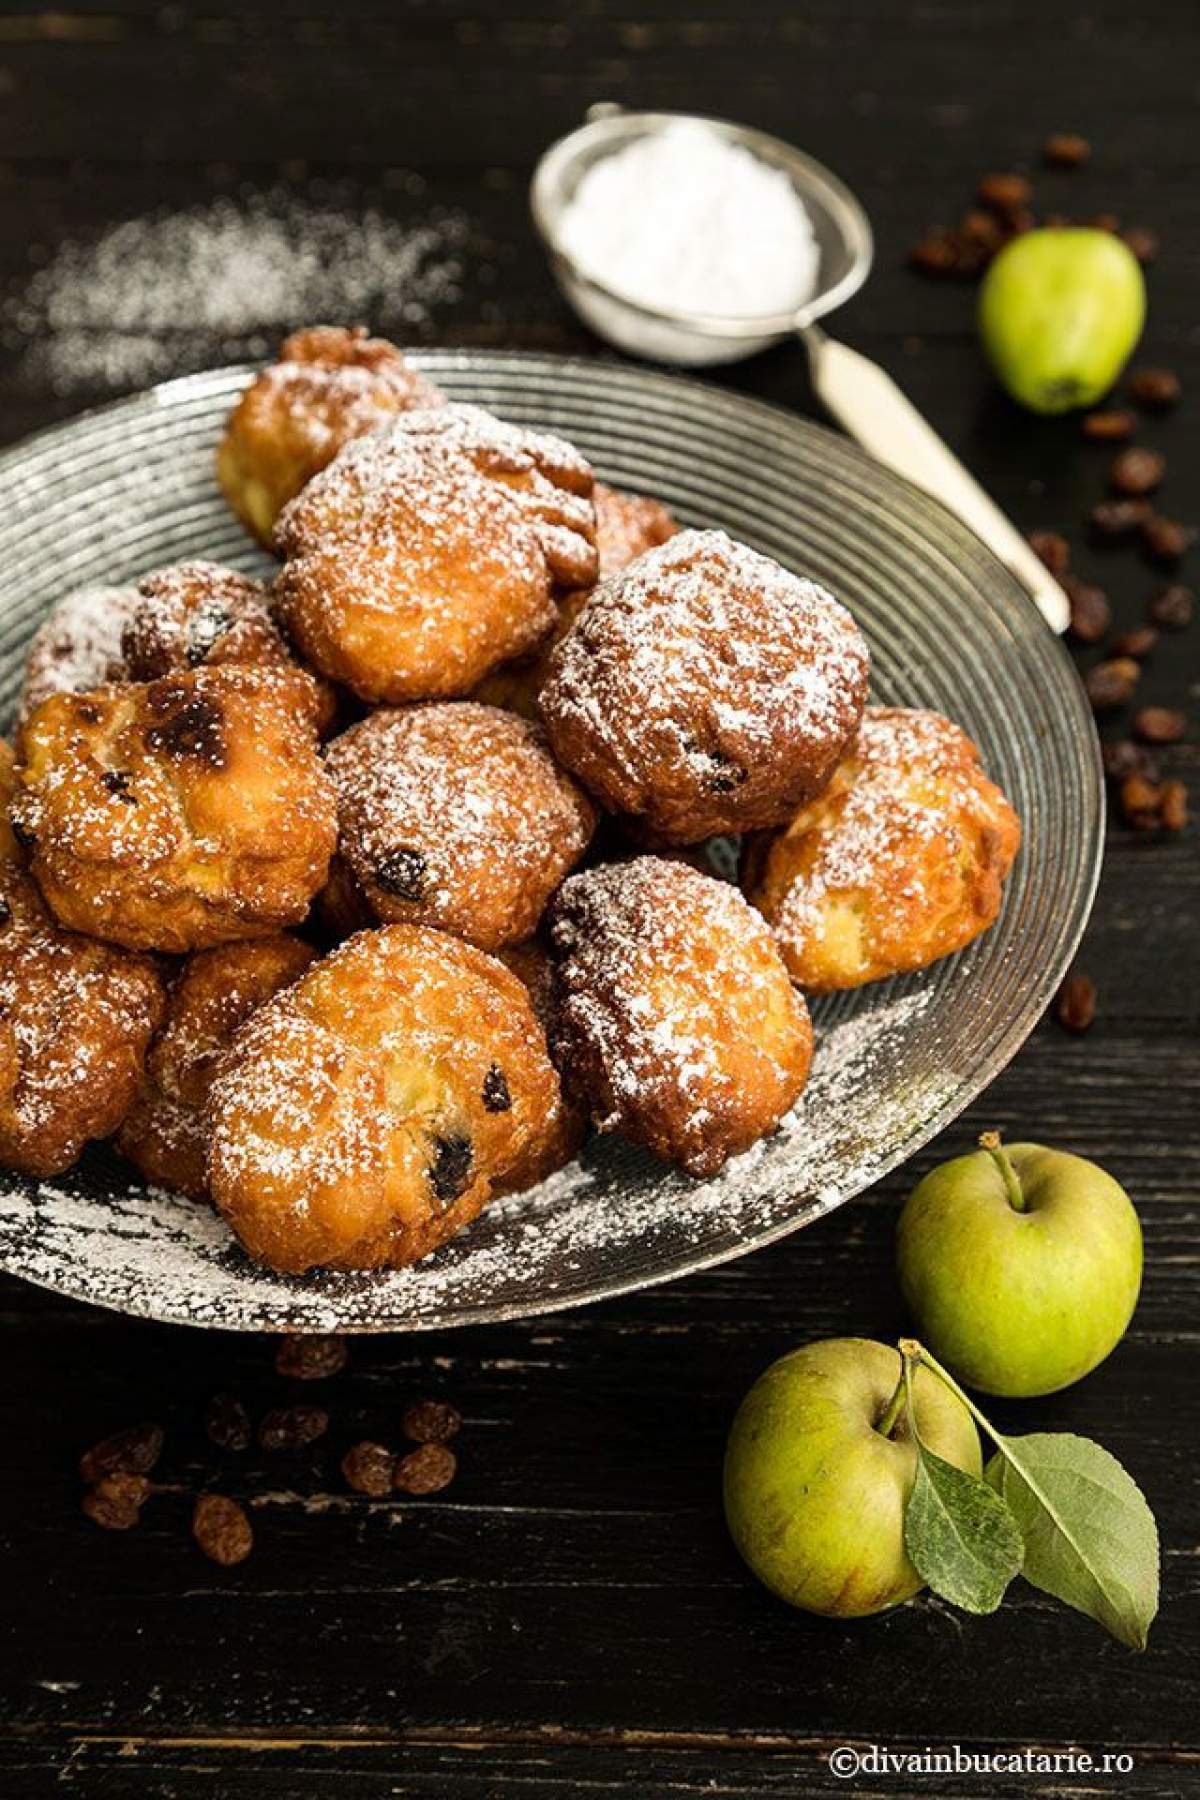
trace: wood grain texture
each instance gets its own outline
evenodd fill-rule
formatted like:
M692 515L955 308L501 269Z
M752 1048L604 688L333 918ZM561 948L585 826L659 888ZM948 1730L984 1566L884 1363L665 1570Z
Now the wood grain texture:
M902 1174L808 1231L737 1263L644 1295L523 1325L356 1344L351 1370L329 1386L329 1438L297 1457L216 1457L198 1423L212 1392L236 1391L256 1413L291 1396L263 1342L123 1322L10 1282L0 1285L7 1369L0 1395L0 1527L8 1571L0 1641L0 1790L11 1796L311 1796L788 1795L836 1790L825 1760L834 1743L1084 1746L1134 1753L1134 1773L1114 1778L863 1778L870 1794L1126 1793L1149 1800L1200 1793L1196 1721L1200 1176L1200 880L1194 834L1151 842L1116 827L1082 962L1100 987L1097 1025L1080 1040L1046 1022L971 1115ZM143 2L0 13L0 439L6 441L118 390L103 383L54 392L12 305L63 241L86 244L118 220L278 185L415 222L435 202L464 212L473 244L459 302L430 314L426 339L596 350L558 298L526 224L525 185L538 151L596 98L718 111L801 141L860 191L878 232L878 268L837 327L891 370L1022 526L1064 524L1077 539L1079 568L1108 585L1120 624L1134 624L1161 579L1134 553L1089 550L1076 523L1102 491L1106 452L1081 442L1076 421L1033 422L994 393L974 345L971 289L923 283L904 268L906 247L926 224L956 217L983 171L1033 164L1049 130L1082 130L1097 146L1086 171L1037 176L1042 204L1086 217L1104 209L1161 231L1145 358L1170 363L1200 392L1194 301L1200 269L1200 149L1194 127L1195 15L1182 1L954 7L843 0L583 5L307 0L206 9ZM1130 1335L1100 1372L1052 1402L997 1407L998 1424L1079 1430L1109 1443L1146 1488L1164 1531L1164 1607L1145 1656L1133 1657L1021 1583L996 1618L970 1622L930 1598L849 1630L791 1614L746 1579L724 1535L717 1498L722 1440L737 1399L767 1361L799 1340L838 1332L891 1337L906 1325L890 1266L895 1212L915 1175L995 1123L1093 1155L1131 1188L1147 1229L1147 1283ZM432 1501L370 1502L345 1492L336 1464L361 1434L393 1436L406 1398L442 1392L465 1411L459 1481ZM165 1484L137 1533L104 1536L81 1519L75 1463L82 1446L141 1415L166 1424ZM188 1543L186 1493L219 1474L221 1489L252 1500L258 1548L240 1570L216 1571ZM1191 402L1145 433L1171 460L1164 505L1194 516L1200 463ZM787 348L717 378L790 406L811 405L801 355ZM1144 681L1145 698L1179 706L1195 694L1200 626L1161 647ZM236 330L187 346L179 367L246 353ZM1195 732L1168 760L1196 785Z

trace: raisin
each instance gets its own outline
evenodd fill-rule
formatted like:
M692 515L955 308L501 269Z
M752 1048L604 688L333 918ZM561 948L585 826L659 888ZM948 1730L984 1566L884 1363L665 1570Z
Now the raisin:
M1159 240L1157 234L1148 227L1134 225L1123 230L1120 235L1139 263L1148 264L1155 261L1159 252Z
M492 1113L506 1112L511 1109L512 1101L507 1079L498 1064L492 1063L485 1076L482 1089L482 1098L485 1109Z
M1047 530L1036 530L1028 533L1028 542L1040 559L1053 575L1061 579L1067 572L1070 562L1070 549L1067 539L1059 533Z
M120 1430L91 1447L81 1458L80 1469L83 1480L92 1485L105 1476L116 1472L146 1475L154 1468L161 1454L164 1437L162 1429L153 1423L142 1423Z
M181 694L176 690L172 690L155 705L161 721L149 727L145 733L146 744L151 749L175 758L192 758L213 768L223 767L225 762L224 721L220 707L201 694L189 691Z
M1167 831L1176 832L1182 830L1186 826L1188 814L1188 798L1186 786L1182 780L1172 779L1164 783L1161 790L1160 822Z
M1100 663L1088 672L1084 685L1093 709L1099 711L1111 710L1126 705L1132 697L1141 672L1138 664L1129 658L1117 658Z
M1095 585L1069 578L1066 587L1070 603L1070 633L1079 643L1090 644L1099 642L1108 629L1111 616L1110 606L1104 590Z
M1120 801L1122 815L1126 823L1136 830L1154 830L1159 822L1162 800L1161 790L1156 784L1139 775L1132 775L1121 784Z
M1028 205L1031 195L1031 186L1027 179L1017 174L1004 173L987 175L980 179L977 190L977 197L981 204L1005 215L1020 215Z
M909 259L912 267L920 273L938 278L954 276L959 273L959 261L955 242L949 233L944 231L929 231L911 250Z
M136 796L131 789L131 775L125 770L107 769L102 772L101 778L102 784L108 792L130 805L136 805Z
M7 899L2 895L0 895L0 928L6 925L11 921L12 915L12 909Z
M1104 745L1102 754L1106 776L1119 784L1133 776L1137 776L1150 783L1156 783L1160 777L1158 767L1150 753L1146 748L1128 739L1122 739Z
M461 1134L449 1136L435 1136L433 1140L433 1158L428 1172L430 1184L438 1201L447 1209L471 1184L473 1164L473 1147L470 1138Z
M1181 396L1182 386L1179 378L1173 371L1163 368L1147 367L1133 371L1128 384L1129 395L1140 408L1151 411L1163 411L1177 404Z
M1154 560L1168 564L1175 564L1184 557L1190 548L1195 535L1192 529L1173 519L1152 512L1141 524L1142 538L1146 549Z
M279 1341L274 1358L276 1372L283 1376L301 1380L316 1380L329 1378L341 1372L347 1365L349 1352L344 1337L336 1334L315 1334L311 1335L286 1335Z
M1148 616L1155 625L1173 631L1184 629L1190 624L1194 610L1194 595L1190 589L1180 584L1174 584L1165 588L1149 603Z
M14 836L21 847L27 850L33 848L36 843L36 834L24 824L18 815L14 813L10 816L10 826Z
M205 1430L210 1441L220 1449L237 1452L247 1450L252 1440L251 1420L244 1405L232 1395L220 1392L210 1400L205 1413Z
M1108 473L1113 490L1125 496L1139 496L1147 494L1161 484L1166 472L1166 460L1162 455L1143 446L1134 446L1122 451L1114 460Z
M1158 643L1159 635L1153 626L1143 625L1120 635L1112 640L1111 651L1115 657L1142 660L1150 654Z
M1129 535L1149 522L1153 514L1149 502L1143 499L1121 499L1101 502L1094 506L1089 516L1093 532L1101 541L1113 541Z
M420 901L424 893L427 873L427 861L422 853L412 848L397 847L383 853L374 864L374 881L386 892L404 900L415 902Z
M248 1557L253 1546L253 1532L248 1515L240 1504L229 1497L214 1493L204 1493L196 1499L192 1519L192 1535L199 1548L211 1561L226 1567L237 1565Z
M1144 742L1157 745L1173 744L1181 740L1186 730L1186 716L1183 712L1163 707L1151 706L1140 709L1133 717L1133 728L1136 736Z
M706 785L711 793L729 793L734 791L744 783L748 776L748 770L720 749L713 749L705 752L713 766L713 772L709 775Z
M1077 133L1064 132L1051 134L1046 140L1043 147L1043 159L1051 166L1062 168L1076 168L1087 162L1091 154L1091 145L1087 139Z
M1063 1028L1074 1033L1083 1033L1091 1027L1096 1013L1096 990L1090 978L1080 973L1073 973L1067 977L1058 991L1054 1004L1055 1017Z
M343 1457L341 1465L343 1475L348 1485L357 1492L376 1498L384 1497L392 1491L394 1470L396 1461L395 1454L385 1446L376 1442L365 1440L352 1446Z
M95 1523L106 1530L127 1530L137 1525L140 1519L140 1510L151 1491L151 1484L144 1476L124 1471L117 1471L102 1477L85 1495L82 1504L83 1511Z
M426 1442L399 1459L396 1463L393 1475L394 1488L412 1495L425 1495L439 1491L447 1486L454 1477L457 1467L456 1456L442 1443Z
M1083 436L1094 441L1123 441L1131 436L1135 427L1134 417L1129 411L1113 409L1093 412L1086 415L1082 422Z
M329 1426L329 1415L324 1409L306 1404L271 1409L264 1415L259 1425L257 1436L259 1447L266 1451L288 1451L304 1448L324 1436Z
M424 1399L416 1402L407 1407L402 1417L402 1430L409 1439L418 1443L444 1443L457 1434L462 1424L461 1414L452 1404L434 1399Z

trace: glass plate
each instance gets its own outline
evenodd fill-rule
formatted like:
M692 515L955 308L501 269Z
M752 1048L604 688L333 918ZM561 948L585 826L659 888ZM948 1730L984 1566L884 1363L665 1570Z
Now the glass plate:
M241 1329L384 1331L513 1318L609 1296L729 1259L804 1225L861 1192L955 1118L1023 1043L1068 967L1091 906L1102 852L1103 791L1094 726L1072 665L1012 576L949 514L831 431L761 403L629 366L470 350L415 354L414 361L453 395L574 439L606 480L662 497L686 523L720 527L833 589L852 609L871 642L875 701L940 708L967 729L1023 819L1024 841L996 926L967 950L920 973L816 1003L817 1051L811 1086L781 1131L701 1184L608 1137L591 1143L580 1161L530 1193L494 1204L464 1235L412 1270L282 1277L250 1264L213 1213L174 1195L145 1190L113 1151L95 1146L71 1174L49 1182L0 1175L0 1263L10 1271L82 1300L165 1320ZM234 369L183 378L46 432L0 457L0 701L11 715L27 639L50 605L75 585L124 582L157 565L199 555L257 572L266 562L227 511L211 473L221 423L250 371Z

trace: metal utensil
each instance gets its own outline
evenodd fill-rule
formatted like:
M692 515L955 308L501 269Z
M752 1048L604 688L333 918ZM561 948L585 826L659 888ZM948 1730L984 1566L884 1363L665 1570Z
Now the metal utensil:
M873 240L867 216L853 193L819 163L777 138L726 120L699 118L694 120L787 174L808 212L820 254L819 288L805 303L784 314L736 317L655 310L625 298L562 249L561 220L585 172L599 159L692 115L628 111L606 104L591 108L587 123L556 142L539 161L530 187L533 217L564 295L590 328L624 351L683 366L710 366L746 357L797 334L806 346L815 391L832 416L877 459L929 493L962 519L1018 578L1055 632L1066 630L1071 612L1066 594L1014 526L947 447L887 373L867 357L827 336L817 323L863 286L873 259Z

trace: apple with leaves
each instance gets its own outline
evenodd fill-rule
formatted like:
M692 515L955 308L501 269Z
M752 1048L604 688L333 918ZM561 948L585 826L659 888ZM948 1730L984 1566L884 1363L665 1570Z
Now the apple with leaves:
M1142 1237L1137 1214L1125 1191L1108 1173L1087 1159L1027 1142L1004 1147L996 1133L987 1133L978 1150L940 1165L917 1185L903 1210L897 1232L897 1260L902 1289L923 1341L969 1388L1004 1397L1037 1397L1064 1388L1093 1370L1123 1338L1137 1302L1142 1274Z
M843 1338L809 1344L781 1358L765 1371L743 1400L730 1433L723 1470L726 1519L738 1550L761 1581L790 1604L826 1616L848 1618L872 1614L910 1598L924 1586L905 1549L905 1509L916 1478L918 1455L910 1421L914 1417L920 1438L939 1458L978 1479L982 1468L979 1438L965 1405L924 1367L911 1375L911 1413L906 1401L903 1360L896 1350L867 1339Z

